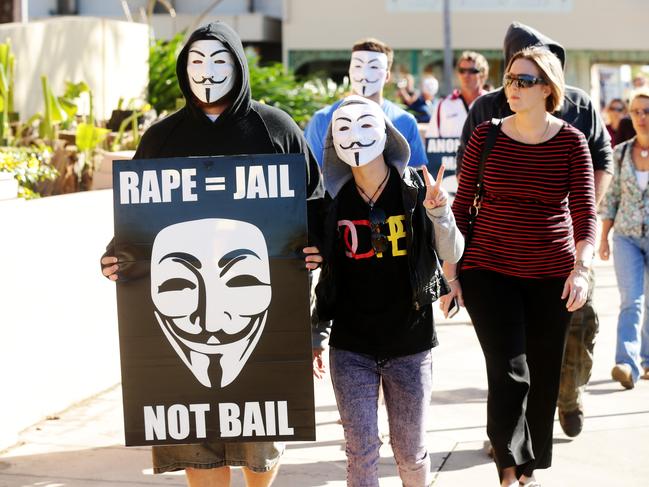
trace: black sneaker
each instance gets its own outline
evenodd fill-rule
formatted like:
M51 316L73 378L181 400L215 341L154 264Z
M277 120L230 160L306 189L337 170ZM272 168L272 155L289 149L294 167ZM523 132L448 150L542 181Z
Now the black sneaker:
M572 411L565 412L559 409L559 422L564 432L567 436L572 438L578 436L582 431L584 420L584 412L579 408Z

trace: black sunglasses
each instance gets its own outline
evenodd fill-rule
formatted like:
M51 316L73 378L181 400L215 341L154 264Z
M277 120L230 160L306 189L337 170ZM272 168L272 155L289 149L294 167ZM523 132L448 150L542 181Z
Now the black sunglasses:
M481 70L474 67L472 68L458 68L457 71L461 74L477 74L481 72Z
M503 86L507 87L514 84L517 88L522 89L530 88L537 84L548 84L544 79L535 77L531 75L525 74L514 75L506 74L503 80Z
M610 106L609 109L611 111L618 112L620 113L625 111L625 108L620 106Z
M381 225L386 224L386 216L385 211L380 208L373 206L370 207L369 218L371 230L371 245L375 253L381 253L386 251L388 247L388 239L381 231Z

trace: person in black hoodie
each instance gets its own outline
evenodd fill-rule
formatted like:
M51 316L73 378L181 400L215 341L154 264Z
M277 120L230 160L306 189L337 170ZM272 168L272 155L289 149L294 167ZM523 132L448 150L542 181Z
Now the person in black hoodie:
M594 286L594 275L591 268L587 303L579 310L572 314L564 356L558 402L560 424L568 437L578 436L583 427L584 415L582 399L582 392L590 378L593 360L594 340L599 327L599 321L592 302ZM594 169L596 205L600 203L612 178L613 170L613 155L609 136L597 109L593 105L587 94L578 88L566 85L562 108L553 115L567 122L582 132L586 137ZM503 87L479 97L474 103L465 122L457 155L457 171L460 176L462 158L467 144L476 127L481 123L493 118L501 118L512 115ZM514 54L528 47L538 46L547 48L558 57L565 71L565 49L557 42L528 26L514 21L509 27L504 40L505 65L507 65Z
M320 171L301 131L289 115L280 110L252 100L246 56L239 37L233 29L221 22L215 22L194 31L178 56L176 71L180 87L186 100L186 106L150 127L143 136L134 158L139 159L198 156L283 153L297 153L305 155L307 167L308 214L315 214L322 190ZM230 465L242 466L246 483L250 487L270 486L277 473L279 459L283 451L283 444L268 442L246 443L211 443L191 445L153 446L154 473L160 473L185 469L189 487L230 486ZM101 261L103 275L114 281L131 277L127 266L121 264L120 251L111 241ZM321 259L316 247L308 247L304 249L307 270L317 268Z

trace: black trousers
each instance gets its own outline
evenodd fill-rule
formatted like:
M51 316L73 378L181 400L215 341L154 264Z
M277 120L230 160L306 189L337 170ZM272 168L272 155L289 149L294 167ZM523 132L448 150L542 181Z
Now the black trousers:
M487 433L493 447L495 460L500 474L504 468L516 466L517 475L531 475L535 469L548 468L551 464L554 415L559 389L561 367L570 315L561 296L565 278L537 279L519 278L484 270L461 271L460 278L465 305L471 318L485 357L488 378Z

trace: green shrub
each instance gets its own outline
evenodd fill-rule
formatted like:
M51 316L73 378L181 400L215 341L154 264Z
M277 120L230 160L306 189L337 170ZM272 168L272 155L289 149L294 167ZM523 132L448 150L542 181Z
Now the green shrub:
M37 183L48 180L54 180L58 175L56 170L49 165L52 154L52 148L42 145L41 146L23 147L0 147L0 171L6 171L12 173L19 183L19 196L28 199L35 198L40 196L35 189Z
M279 62L266 66L261 66L259 57L251 49L247 53L250 72L250 81L253 99L286 111L303 128L315 111L339 99L346 90L347 86L339 86L330 80L324 81L320 79L299 80ZM183 34L179 33L168 41L157 40L153 41L150 48L149 69L148 102L160 113L178 109L176 100L183 97L176 78L176 58L182 47Z
M338 86L333 81L316 78L301 81L290 71L286 71L282 63L277 63L267 66L260 66L259 57L249 51L248 58L250 73L250 80L253 99L284 110L303 128L308 122L315 112L324 106L332 103L342 97L347 90L347 86Z
M176 58L182 47L182 42L184 38L184 33L180 32L174 36L171 40L153 40L150 47L149 58L149 70L148 101L155 109L159 113L176 109L176 100L183 96L177 81L176 74Z

